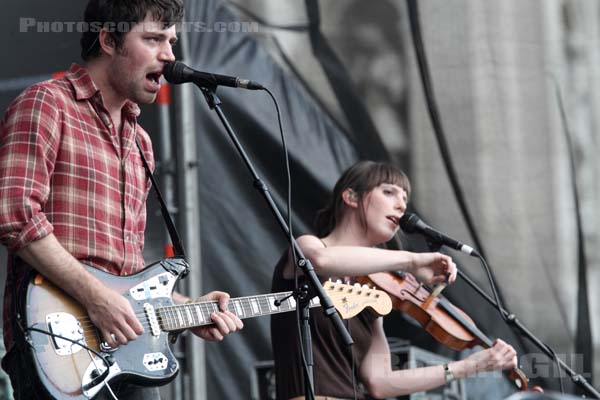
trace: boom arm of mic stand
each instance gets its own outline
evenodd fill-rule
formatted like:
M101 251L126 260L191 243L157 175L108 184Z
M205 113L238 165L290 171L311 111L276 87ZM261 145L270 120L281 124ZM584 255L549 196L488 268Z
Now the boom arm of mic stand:
M517 328L520 332L545 353L549 358L554 359L554 355L552 350L523 325L515 315L500 307L500 310L510 324ZM574 383L579 385L596 398L600 398L600 394L584 377L573 370L558 357L556 357L558 363L569 375ZM494 307L498 309L498 306L495 300L491 297L465 274L460 270L458 270L458 275L469 285Z
M289 228L283 217L277 207L267 187L259 177L250 160L226 118L220 106L220 101L215 92L216 87L203 87L199 86L207 101L210 108L215 111L251 174L253 178L255 188L260 191L288 240L299 256L298 266L302 269L312 288L320 299L321 306L326 314L334 325L345 345L349 346L353 344L353 340L345 327L330 298L325 291L315 272L313 267L309 260L305 258L301 250L293 237L289 238Z

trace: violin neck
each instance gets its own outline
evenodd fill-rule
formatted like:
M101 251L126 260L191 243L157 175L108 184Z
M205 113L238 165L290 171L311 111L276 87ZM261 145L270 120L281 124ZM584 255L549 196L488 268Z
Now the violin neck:
M458 322L468 331L479 340L484 347L488 348L493 346L493 341L474 325L468 321L459 313L456 310L448 300L442 297L440 297L439 305Z

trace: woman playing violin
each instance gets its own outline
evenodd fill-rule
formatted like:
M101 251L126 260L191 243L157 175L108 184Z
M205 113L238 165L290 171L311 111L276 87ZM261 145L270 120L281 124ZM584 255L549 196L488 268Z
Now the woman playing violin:
M353 277L388 271L402 271L410 273L426 284L452 283L456 277L456 265L449 256L439 253L416 253L378 248L397 234L399 220L405 211L410 194L410 183L405 174L394 166L363 160L349 168L336 183L330 204L319 213L316 224L318 236L304 235L297 239L298 244L323 281L332 276L353 284ZM473 353L467 358L444 365L431 366L407 370L392 370L390 352L384 331L382 318L369 309L365 309L358 315L345 321L355 343L351 353L340 344L338 335L327 317L317 310L311 312L312 347L314 359L314 393L322 399L340 399L372 397L377 398L393 397L431 389L444 385L450 379L459 379L485 371L516 368L516 352L511 346L499 339L490 348ZM272 316L271 328L277 385L277 399L285 400L305 397L301 354L298 344L298 327L294 313L284 313ZM274 270L272 291L293 290L295 272L291 252L286 252ZM355 388L353 375L361 385Z

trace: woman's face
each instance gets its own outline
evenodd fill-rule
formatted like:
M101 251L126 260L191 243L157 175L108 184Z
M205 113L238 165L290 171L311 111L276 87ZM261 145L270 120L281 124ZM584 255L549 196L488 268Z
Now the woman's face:
M370 242L377 244L383 243L388 241L395 235L399 228L399 222L407 207L407 193L402 187L392 184L383 183L376 187L367 194L364 199L364 213L367 225L367 235Z

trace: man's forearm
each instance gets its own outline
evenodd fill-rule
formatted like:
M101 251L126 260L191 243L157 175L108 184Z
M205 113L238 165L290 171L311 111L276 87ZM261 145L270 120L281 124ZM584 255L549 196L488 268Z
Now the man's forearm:
M84 268L81 266L80 262L76 259L61 245L52 233L42 239L34 242L23 248L17 254L17 255L60 288L80 302L84 305L87 297L103 289L104 285Z

